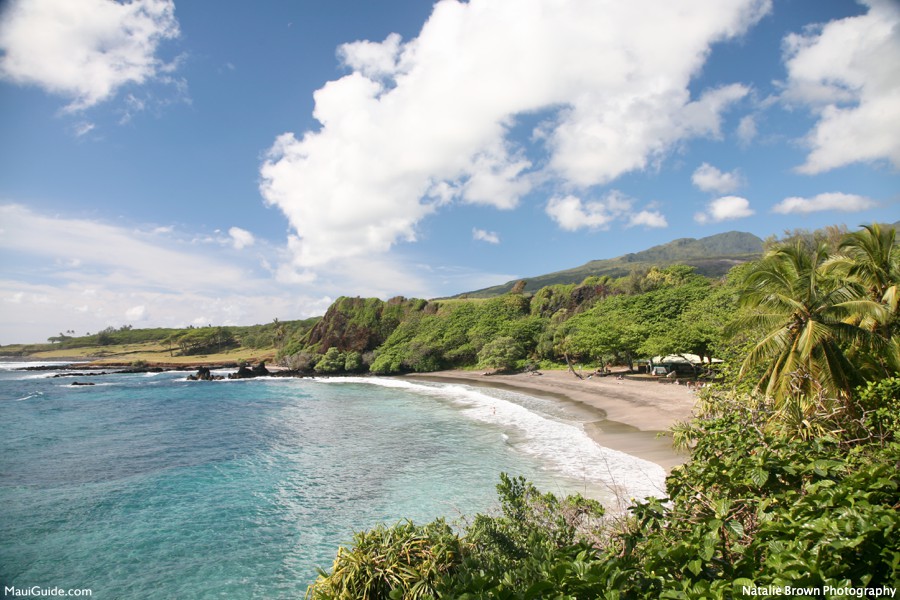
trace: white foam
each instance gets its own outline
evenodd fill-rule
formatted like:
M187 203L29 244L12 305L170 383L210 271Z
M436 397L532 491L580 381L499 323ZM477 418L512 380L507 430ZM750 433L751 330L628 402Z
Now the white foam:
M38 367L53 367L57 366L61 368L69 365L80 364L84 364L85 361L78 362L68 361L4 361L0 363L0 371L5 371L20 370L25 368Z
M471 419L497 427L516 449L537 458L551 469L570 479L603 485L626 504L633 498L660 497L665 496L665 470L657 464L599 445L590 438L581 423L537 412L522 405L523 401L531 406L528 396L504 390L489 389L457 384L411 382L397 379L366 377L333 377L314 380L326 383L361 383L401 389L451 402L460 408L463 414Z
M26 375L22 375L17 378L19 380L25 380L46 379L55 377L56 375L64 373L64 371L42 371L38 373L31 373Z

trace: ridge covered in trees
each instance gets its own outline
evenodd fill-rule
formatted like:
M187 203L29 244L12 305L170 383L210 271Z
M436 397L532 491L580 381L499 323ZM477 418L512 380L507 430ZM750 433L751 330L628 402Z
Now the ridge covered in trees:
M349 357L355 366L353 370L387 374L473 367L508 370L573 361L600 366L608 363L631 364L636 358L674 353L691 353L710 358L723 339L717 327L734 309L736 290L733 278L711 280L695 273L691 266L673 265L663 268L654 267L616 279L606 276L585 278L581 283L545 286L535 293L517 292L491 298L430 300L395 298L386 302L372 298L339 298L317 324L302 337L288 341L279 358L291 368L328 373L350 370L339 368L337 356ZM319 366L327 352L335 359Z

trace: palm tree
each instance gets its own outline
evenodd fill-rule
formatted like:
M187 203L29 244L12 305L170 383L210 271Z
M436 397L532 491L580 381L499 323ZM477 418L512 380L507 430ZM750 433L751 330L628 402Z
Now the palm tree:
M280 350L283 346L287 335L287 330L285 324L276 317L273 321L274 328L273 335L273 343L276 348Z
M835 261L845 267L847 275L862 285L873 300L883 303L889 311L892 318L896 319L900 289L900 249L896 237L896 229L892 227L884 228L877 223L865 226L859 231L849 234L840 246L842 253Z
M847 357L845 350L866 340L868 332L852 322L855 315L876 319L883 317L880 304L867 299L860 299L858 289L828 275L824 265L828 258L828 247L823 243L811 248L799 240L792 244L774 248L748 272L738 304L747 311L731 326L732 332L749 328L763 331L763 337L751 350L742 364L740 377L763 371L756 386L784 407L786 398L821 395L842 400L846 404L853 388L862 381L858 370Z
M858 231L847 235L840 245L841 253L830 261L830 266L838 275L856 283L870 300L880 303L884 309L879 320L872 319L860 320L860 326L872 331L877 337L873 340L877 347L870 349L870 358L883 369L883 377L900 371L900 319L898 315L898 302L900 298L900 246L897 241L895 227L883 227L876 223L864 226Z

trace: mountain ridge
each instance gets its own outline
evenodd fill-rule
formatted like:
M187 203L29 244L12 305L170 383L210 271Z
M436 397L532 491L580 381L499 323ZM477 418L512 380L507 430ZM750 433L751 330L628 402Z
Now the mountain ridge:
M748 232L730 231L701 238L681 238L640 251L613 258L592 260L580 266L550 273L509 281L505 283L455 295L453 298L483 298L496 296L509 292L517 282L522 280L526 282L523 291L533 292L547 285L579 283L587 277L608 275L614 277L624 276L632 271L653 266L664 266L679 263L695 267L698 273L711 277L722 276L735 265L754 259L762 255L764 240Z

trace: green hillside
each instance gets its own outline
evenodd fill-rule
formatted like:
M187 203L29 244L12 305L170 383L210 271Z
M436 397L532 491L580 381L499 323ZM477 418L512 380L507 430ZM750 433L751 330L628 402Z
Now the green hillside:
M599 276L622 277L636 270L646 270L653 266L665 266L678 263L693 266L697 273L709 277L722 276L736 265L759 257L763 249L763 240L750 233L732 231L699 239L683 238L642 251L610 259L594 260L575 268L527 278L524 291L533 292L549 285L579 283L589 276ZM491 297L510 292L516 280L495 286L461 294L455 297Z

